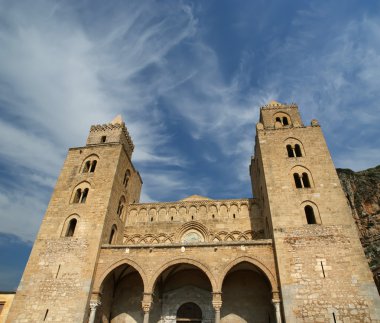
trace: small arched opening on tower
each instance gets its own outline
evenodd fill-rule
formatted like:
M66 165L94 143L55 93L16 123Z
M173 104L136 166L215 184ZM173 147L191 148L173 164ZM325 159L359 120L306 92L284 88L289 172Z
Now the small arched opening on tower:
M83 173L94 173L97 165L97 162L99 158L97 155L93 154L92 154L85 159L82 164L81 171Z
M67 229L65 236L68 237L73 237L74 235L75 229L77 224L77 220L78 219L74 218L70 220Z
M296 157L303 157L304 155L304 149L302 143L298 139L291 137L290 137L283 141L286 147L287 157L293 158Z
M286 127L291 125L291 119L289 115L287 113L283 112L278 112L272 117L274 117L274 121L275 123L277 122L281 124L281 125Z
M123 217L123 211L125 207L125 204L126 200L124 196L121 196L121 199L120 197L119 202L117 210L117 215L118 215L120 219L124 220Z
M111 230L108 242L109 244L113 244L114 243L116 239L116 235L117 229L116 225L113 225L111 229Z
M309 205L306 205L304 208L306 218L307 222L307 224L315 224L317 223L316 220L313 208Z
M299 144L295 144L294 148L295 156L298 157L302 157L302 152Z
M88 197L89 191L89 186L90 186L88 182L83 182L79 184L78 184L74 190L73 197L72 195L71 203L85 203Z
M286 144L287 154L288 152L288 157L295 157L294 154L294 152L292 147L289 143L287 146Z
M302 166L296 166L291 170L294 183L295 187L298 189L306 188L310 188L314 187L311 174L309 170Z
M309 188L311 187L309 177L307 173L305 172L303 172L302 175L302 183L304 188Z
M124 176L123 183L124 186L127 187L130 177L131 173L129 169L127 169Z

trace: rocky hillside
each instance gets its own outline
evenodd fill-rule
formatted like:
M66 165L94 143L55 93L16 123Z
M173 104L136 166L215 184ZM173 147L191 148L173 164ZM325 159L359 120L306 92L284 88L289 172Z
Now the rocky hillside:
M360 172L355 172L349 169L336 169L344 190L352 209L352 214L358 227L362 244L369 262L372 272L376 275L378 280L380 277L380 165ZM377 282L379 288L379 279Z

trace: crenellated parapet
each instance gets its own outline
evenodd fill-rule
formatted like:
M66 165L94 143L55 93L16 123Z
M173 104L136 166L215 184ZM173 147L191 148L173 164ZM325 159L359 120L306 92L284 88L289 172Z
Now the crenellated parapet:
M93 125L91 126L89 135L87 139L86 145L92 145L114 143L122 143L129 157L131 157L132 153L134 150L134 145L130 135L121 117L119 115L111 122L107 124L97 125Z

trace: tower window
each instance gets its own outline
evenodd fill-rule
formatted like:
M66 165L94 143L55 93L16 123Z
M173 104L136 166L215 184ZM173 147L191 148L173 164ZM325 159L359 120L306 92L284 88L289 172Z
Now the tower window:
M296 188L311 188L311 182L309 176L309 174L305 172L301 173L303 174L295 173L293 173L293 176Z
M122 196L119 201L119 202L117 210L117 214L121 219L122 217L123 211L125 204L125 200L124 196Z
M310 205L306 205L304 209L306 218L308 224L316 224L316 221L314 212L313 208Z
M296 158L297 157L302 157L302 154L301 149L299 144L296 144L294 150Z
M286 147L288 155L288 157L294 157L294 153L293 149L291 145L287 145Z
M310 184L309 178L307 173L303 173L302 175L302 179L303 187L305 188L309 188L311 187Z
M293 175L295 183L296 188L302 188L302 185L300 175L298 173L294 173Z
M90 172L91 173L95 172L96 167L97 163L97 160L88 159L84 164L82 171L82 173L86 173Z
M90 171L92 174L95 170L97 163L97 161L95 160L93 160L91 166Z
M91 161L86 161L85 166L84 164L83 171L81 172L86 173L89 171L91 165Z
M106 141L106 136L102 136L101 139L101 143L105 143Z
M123 181L123 184L126 188L127 186L129 181L130 175L131 174L129 169L127 170L126 170Z
M68 226L65 237L73 237L74 235L75 230L77 222L77 219L73 218L75 219L71 219Z
M283 117L282 119L282 123L284 126L289 125L288 118L287 117Z
M281 118L280 117L276 117L275 121L276 119L276 122L280 122L281 124Z
M108 243L111 244L113 243L115 239L116 228L115 224L112 228L109 239Z
M83 191L80 201L80 203L85 203L88 195L89 189L87 188L86 187Z
M82 191L79 187L76 191L75 196L73 202L74 203L79 203L80 199L81 199Z

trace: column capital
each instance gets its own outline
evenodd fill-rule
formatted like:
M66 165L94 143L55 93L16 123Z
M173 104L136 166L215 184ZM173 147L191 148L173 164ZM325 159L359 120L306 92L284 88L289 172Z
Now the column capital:
M152 303L152 293L145 293L144 291L143 295L142 306L144 313L149 313Z
M220 309L222 305L222 293L220 292L212 292L212 304L213 306L216 311L220 311Z
M272 291L272 301L275 302L281 302L280 296L280 292L278 291Z
M97 307L101 305L101 301L98 299L94 300L90 300L90 304L89 304L91 311L96 310Z

